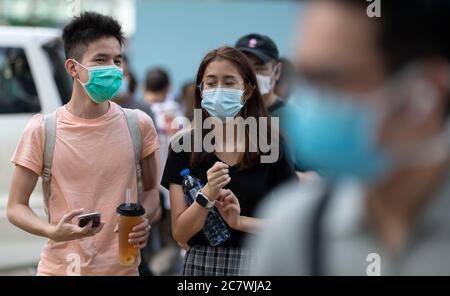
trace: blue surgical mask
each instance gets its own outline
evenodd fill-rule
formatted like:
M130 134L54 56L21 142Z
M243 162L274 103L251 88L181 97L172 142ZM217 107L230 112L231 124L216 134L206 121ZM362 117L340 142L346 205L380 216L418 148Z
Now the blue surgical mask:
M389 169L390 159L388 154L376 144L379 119L377 112L370 106L360 102L342 93L324 91L303 84L292 96L292 100L284 109L281 119L281 125L294 154L295 162L318 171L329 177L336 178L351 176L367 180L373 180L383 175Z
M415 128L427 122L438 103L438 92L434 85L423 74L423 67L419 64L412 64L396 74L375 90L363 95L352 95L336 90L324 89L305 83L299 86L280 117L280 122L291 148L296 163L321 172L334 179L347 176L356 177L368 183L378 182L398 168L425 166L442 161L448 156L448 128L441 133L430 135L428 139L405 140L391 139L381 144L378 139L386 119L393 120L398 116L402 116L402 125Z
M202 95L201 107L207 111L211 116L221 119L222 121L226 121L227 119L234 118L239 112L242 109L243 105L241 102L244 91L239 89L219 88L215 88L213 89L203 90Z
M102 66L90 67L86 67L79 63L75 60L72 60L82 67L88 70L89 75L89 79L86 83L82 83L78 78L78 80L83 87L90 98L96 103L101 103L106 101L112 99L119 89L121 85L123 77L123 69L114 65Z

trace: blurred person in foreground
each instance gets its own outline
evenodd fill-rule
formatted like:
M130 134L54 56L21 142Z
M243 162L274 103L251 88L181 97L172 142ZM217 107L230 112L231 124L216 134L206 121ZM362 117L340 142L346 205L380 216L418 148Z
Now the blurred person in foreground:
M254 264L251 274L266 275L450 275L450 176L449 145L450 33L450 2L434 0L382 1L380 18L368 18L366 1L349 0L343 1L318 0L309 3L303 25L302 41L297 51L297 64L301 79L299 90L292 98L298 108L291 108L283 130L296 136L295 151L307 163L325 171L327 186L291 187L279 192L276 199L268 201L261 213L272 218L265 233L258 239L252 242L252 246L259 249L259 260Z

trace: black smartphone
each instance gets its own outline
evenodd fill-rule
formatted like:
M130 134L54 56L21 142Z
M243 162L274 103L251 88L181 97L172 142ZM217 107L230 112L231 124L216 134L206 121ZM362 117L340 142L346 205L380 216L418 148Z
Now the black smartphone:
M100 224L101 218L101 214L98 212L92 212L94 213L90 213L81 215L78 216L78 225L81 227L83 227L87 225L91 220L93 221L92 226L93 227L98 227Z

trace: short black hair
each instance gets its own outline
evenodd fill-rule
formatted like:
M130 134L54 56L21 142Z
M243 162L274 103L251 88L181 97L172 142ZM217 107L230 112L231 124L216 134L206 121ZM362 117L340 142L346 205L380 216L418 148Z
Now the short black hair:
M80 16L72 18L74 19L64 27L62 36L66 58L73 58L80 59L84 51L89 44L101 38L108 37L115 37L122 46L125 40L121 26L116 20L111 17L93 12L83 12Z
M377 45L385 61L385 65L387 69L391 74L399 71L409 64L420 61L427 58L436 58L441 59L450 64L450 1L446 0L410 0L406 1L398 0L383 0L381 3L381 17L369 19L376 23L378 34L376 37ZM371 3L364 0L346 0L345 2L358 5L366 14L366 8ZM448 116L450 115L450 95L447 94L448 101L445 111Z
M145 82L145 89L149 91L157 92L162 91L168 88L170 84L170 79L168 74L164 69L160 68L156 68L149 70L146 75Z
M375 23L378 29L377 44L385 59L386 63L387 69L393 72L399 70L411 62L418 61L423 58L432 57L439 57L450 62L450 1L446 0L410 0L406 1L398 0L382 0L380 6L381 18L374 17L369 20ZM346 0L345 2L358 5L365 15L369 2L362 0Z

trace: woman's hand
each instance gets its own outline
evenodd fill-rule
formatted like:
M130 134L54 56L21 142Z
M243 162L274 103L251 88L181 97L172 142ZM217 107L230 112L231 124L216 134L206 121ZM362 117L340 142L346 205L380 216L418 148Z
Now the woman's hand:
M207 172L208 183L204 187L202 191L208 198L211 202L217 199L223 187L227 185L231 180L229 174L228 165L222 162L216 162Z
M215 206L219 211L222 217L229 226L234 229L240 229L241 215L240 217L241 210L240 206L239 201L231 190L226 189L222 190L219 196L216 201Z

